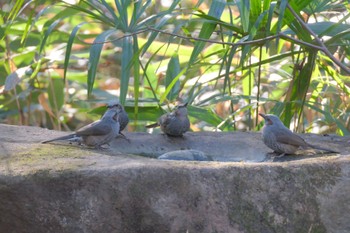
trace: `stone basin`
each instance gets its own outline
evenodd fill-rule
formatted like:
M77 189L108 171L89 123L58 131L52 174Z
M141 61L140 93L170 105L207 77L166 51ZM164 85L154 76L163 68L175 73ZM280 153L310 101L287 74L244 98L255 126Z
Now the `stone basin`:
M321 154L312 150L302 151L297 155L284 157L274 160L265 155L270 151L261 141L261 134L253 132L233 132L229 133L209 132L187 132L183 138L170 138L162 134L152 135L145 133L126 133L128 140L117 138L107 149L99 150L59 142L52 144L40 144L42 140L60 136L66 133L33 127L0 125L0 232L128 232L132 233L165 232L305 232L350 232L350 137L302 135L308 142L325 146L339 150L340 154ZM188 149L201 151L211 157L214 161L176 161L154 159L167 152Z

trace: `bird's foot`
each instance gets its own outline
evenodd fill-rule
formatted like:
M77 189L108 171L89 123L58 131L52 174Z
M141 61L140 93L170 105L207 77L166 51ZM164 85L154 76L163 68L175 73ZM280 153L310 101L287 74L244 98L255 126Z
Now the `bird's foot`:
M116 137L121 137L130 143L132 141L130 139L126 137L123 133L120 132L118 136Z
M275 155L274 158L281 158L285 155L287 154L285 153L279 154L276 152L273 153L277 154L279 155Z
M107 143L108 147L104 147L101 145L93 147L95 149L104 151L102 150L109 150L110 148L109 147L109 143L108 145Z
M267 162L275 161L275 159L277 159L282 158L285 154L286 153L282 153L282 154L278 152L274 151L272 152L270 152L266 153L266 157L264 161Z

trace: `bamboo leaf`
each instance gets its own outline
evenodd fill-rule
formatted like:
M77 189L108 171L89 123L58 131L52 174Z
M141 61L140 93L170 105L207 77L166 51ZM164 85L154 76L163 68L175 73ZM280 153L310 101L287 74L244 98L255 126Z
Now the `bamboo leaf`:
M137 61L135 62L133 62L134 72L134 98L135 104L134 102L135 123L136 125L136 121L138 118L138 105L139 101L140 77L140 64L137 59ZM133 57L139 57L140 50L139 50L137 37L135 34L133 37L133 49L135 56Z
M249 22L250 16L250 1L248 0L242 0L238 4L237 3L240 14L240 17L241 23L244 33L248 32L249 31L249 27L250 21Z
M77 33L81 26L82 26L88 22L84 22L74 27L74 28L71 33L68 41L67 44L65 56L64 65L64 81L65 83L67 71L70 57L72 46Z
M220 19L220 18L225 7L225 2L221 0L214 0L211 5L208 15L212 16L218 19ZM206 23L208 22L204 23L199 34L199 38L205 39L209 39L216 27L216 24L212 23ZM205 42L199 41L197 41L193 50L188 66L190 66L195 60L201 52L205 46Z
M165 101L166 97L174 86L181 76L186 72L187 68L184 68L181 72L177 74L177 75L168 86L163 94L160 98L160 103L163 103Z
M172 82L175 77L176 79L177 74L180 73L180 64L178 55L175 53L170 60L167 70L165 80L165 84L166 88L168 88ZM178 79L170 90L167 96L167 99L171 101L172 101L179 95L180 87L180 83Z
M193 117L199 120L206 122L215 127L219 125L224 121L212 111L210 109L206 109L191 105L187 107L188 109L189 116ZM223 125L222 128L228 128L226 127L233 129L231 128L233 127L226 123L226 124Z
M90 95L92 91L98 66L99 61L102 48L103 48L104 43L109 36L113 33L115 33L116 29L112 29L105 31L96 37L93 44L90 49L90 53L88 67L88 75L87 79L88 91L88 95Z
M304 106L304 101L305 103L306 96L310 83L317 56L317 51L309 51L307 59L307 63L303 66L299 73L293 81L293 85L290 85L290 88L288 92L285 100L286 106L283 116L285 116L285 124L290 125L291 120L295 114L300 115ZM301 100L301 104L297 103Z
M122 43L122 50L121 71L121 76L120 97L120 101L123 105L125 103L129 82L130 76L130 72L132 65L133 55L134 55L133 51L133 47L132 38L130 37L124 37Z
M57 113L60 109L61 109L64 103L64 82L60 79L54 78L50 80L48 88L48 97L51 108L51 109L55 109Z
M39 53L40 55L45 45L48 38L52 31L58 24L62 19L58 19L52 23L49 27L47 31L46 31L43 39L39 50Z

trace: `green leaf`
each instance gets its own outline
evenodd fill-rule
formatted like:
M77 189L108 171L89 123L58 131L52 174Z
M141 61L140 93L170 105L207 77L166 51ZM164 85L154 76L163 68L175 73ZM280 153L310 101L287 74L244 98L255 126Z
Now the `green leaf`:
M55 78L50 80L48 88L48 93L49 101L51 108L56 110L57 113L62 107L64 103L64 83L62 79L59 79Z
M214 0L211 5L208 14L209 16L213 16L219 20L221 16L226 4L224 1L220 0ZM209 39L216 27L216 24L211 22L209 23L205 22L203 25L199 34L199 38L205 39ZM199 41L197 41L193 50L188 66L190 66L195 60L204 48L205 44L205 42Z
M115 27L117 27L117 24L118 26L120 20L116 14L115 13L114 9L104 0L102 0L102 3L106 8L112 16L114 18L114 22L116 26Z
M204 13L195 13L193 14L199 17L207 20L207 24L208 23L216 24L226 29L237 33L238 34L242 34L244 33L242 29L234 24L225 22L219 19L209 15L205 15Z
M171 90L177 82L182 75L186 72L187 68L184 68L181 72L177 74L177 75L172 81L166 89L164 93L163 94L160 99L160 103L163 103L165 100L167 96Z
M67 44L65 56L64 67L64 82L66 79L66 75L68 67L71 51L74 40L77 33L81 26L82 26L88 22L84 22L74 27L74 28L71 33L68 41Z
M120 24L121 26L123 31L126 32L128 31L129 24L128 23L128 8L131 2L129 1L131 0L115 0L115 3L120 16Z
M27 37L31 27L33 18L34 18L35 11L31 11L27 21L26 26L23 32L22 38L21 39L21 43L24 45L25 40ZM34 10L37 6L38 2L36 0L35 3ZM24 7L23 9L31 3L32 2L28 2Z
M142 56L146 53L148 49L152 44L159 33L155 31L153 31L148 38L146 43L143 47L142 52ZM161 29L161 27L165 25L171 18L169 17L164 17L153 27L156 29Z
M255 85L254 78L252 78L252 76L254 77L254 74L249 75L249 72L251 72L251 70L248 70L244 72L242 76L242 84L243 94L248 96L251 95L251 91Z
M47 31L46 31L43 39L39 50L39 53L40 55L45 45L48 38L52 31L57 25L57 24L61 22L62 19L58 19L52 23L49 27Z
M250 0L242 0L238 4L237 3L240 14L240 18L243 30L245 33L249 31L249 27L250 21L249 22L250 16Z
M88 76L87 80L88 90L88 95L90 95L92 91L99 62L101 51L106 40L112 33L116 32L116 29L111 29L106 31L105 31L96 37L93 44L90 49L90 53L88 67Z
M124 37L122 41L122 50L121 71L121 75L120 96L120 100L121 104L124 104L125 102L128 89L129 82L130 76L130 72L132 65L133 52L133 48L132 37Z
M281 0L280 3L278 11L279 10L277 25L277 28L276 33L279 33L281 30L284 24L283 25L283 21L286 9L288 2L288 0Z
M153 64L149 64L147 65L146 66L146 70L144 70L145 78L146 82L144 82L144 87L143 98L153 98L158 100L155 91L156 87L157 89L158 82L158 78L156 74L156 66Z
M24 4L24 0L18 0L13 3L15 3L13 7L12 5L12 8L9 14L8 19L13 20L15 20L19 11L20 11L22 5Z
M179 72L180 74L180 65L179 58L177 53L175 53L170 60L170 61L167 68L165 80L165 85L167 89L171 84L172 82L176 77ZM170 90L167 96L167 99L171 101L175 100L175 98L179 95L180 87L180 83L178 79Z
M261 5L262 1L260 0L250 0L250 7L247 9L250 9L249 20L250 23L253 22L257 21L257 18L261 15L262 9L262 3Z
M76 9L68 8L66 9L64 9L58 13L44 24L44 29L48 26L47 30L45 32L39 51L39 53L40 55L45 45L48 38L51 34L55 28L62 20L68 17L70 17L76 13L77 13L77 10ZM45 8L41 11L39 13L36 17L34 21L34 24L42 14L51 12L50 11L50 8L48 7L46 8Z
M145 121L153 121L155 122L161 115L165 113L163 109L162 109L157 106L144 106L140 105L139 107L138 114L138 120ZM136 117L135 113L134 112L134 107L125 106L125 110L126 110L128 114L130 119L135 119Z
M317 56L317 51L312 51L310 50L308 54L307 61L301 69L299 74L295 78L288 92L285 100L286 106L283 116L285 116L285 124L290 125L291 120L295 115L300 115L304 107L305 100L312 76ZM301 101L301 104L298 103L298 101Z
M212 111L210 109L206 109L191 105L187 107L188 109L189 116L193 117L199 120L201 120L210 124L215 127L219 125L224 121ZM231 127L230 125L226 123L221 127L223 128L227 128L227 127L232 129L232 125Z
M153 25L156 20L165 16L165 17L169 17L166 15L174 15L179 14L173 9L182 1L180 0L177 0L173 1L171 6L166 10L157 14L153 15L150 16L144 19L138 23L137 28L140 29L145 28L143 27L148 27L149 25Z
M315 23L310 23L306 24L312 31L318 35L329 36L333 36L339 33L350 30L349 29L349 25L345 24L340 24L332 22L319 22ZM293 30L289 29L287 29L282 32L285 34L296 35L296 34Z
M336 118L335 118L331 115L329 111L323 111L321 106L319 107L316 106L318 105L312 104L305 102L305 106L306 106L324 115L328 122L329 120L331 124L332 123L335 122L337 126L341 131L343 135L341 136L349 136L350 134L350 132L342 122Z
M75 5L67 4L69 10L73 10L80 13L84 13L89 17L93 19L111 27L117 28L117 24L115 24L115 22L104 14L99 4L95 5L91 2L87 1L81 1L80 0L79 5ZM92 9L96 10L94 11L90 10ZM96 3L97 1L93 2ZM97 13L94 12L97 11Z
M136 121L138 118L138 106L139 100L140 78L140 64L137 59L133 64L134 72L133 71L134 77L134 110L135 116L134 120L136 125ZM140 50L139 50L137 37L135 34L133 37L133 48L135 56L139 57L139 54Z

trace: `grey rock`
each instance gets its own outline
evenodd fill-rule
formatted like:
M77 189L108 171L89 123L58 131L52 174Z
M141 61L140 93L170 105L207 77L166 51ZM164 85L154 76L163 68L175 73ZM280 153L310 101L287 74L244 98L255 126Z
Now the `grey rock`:
M61 133L33 127L0 125L0 232L33 233L59 232L78 233L102 232L131 233L162 232L201 232L205 233L218 232L237 233L242 232L299 232L303 233L316 232L341 233L350 232L349 212L350 200L350 146L346 137L323 137L311 135L304 135L310 141L316 141L333 145L341 149L341 155L307 155L289 156L293 161L271 162L214 162L162 161L118 152L111 144L111 150L93 150L71 146L57 146L39 143L45 138L58 135ZM201 151L207 153L204 143L222 139L226 144L220 144L221 148L227 145L233 154L231 144L245 135L264 152L266 148L261 141L261 135L256 133L224 133L220 138L221 133L193 133L188 142L177 139L175 147L186 145L192 147L199 146L202 141ZM145 139L147 144L153 135L128 133L132 143L128 148L132 151L133 142ZM157 142L167 150L171 144L162 144L165 140ZM253 153L256 151L246 147L246 153Z
M188 132L181 137L171 137L161 134L153 134L138 132L136 133L126 133L125 136L130 139L130 144L125 145L125 140L115 140L110 143L110 149L116 154L135 154L153 158L157 158L161 155L168 152L180 150L196 150L203 151L206 155L211 157L215 161L244 161L257 162L266 161L268 149L264 144L259 133L243 132L223 132L219 133L211 132Z
M172 151L165 153L158 157L158 159L169 160L178 160L197 161L213 161L213 160L210 156L206 156L204 153L204 152L197 150L175 150L177 151Z

